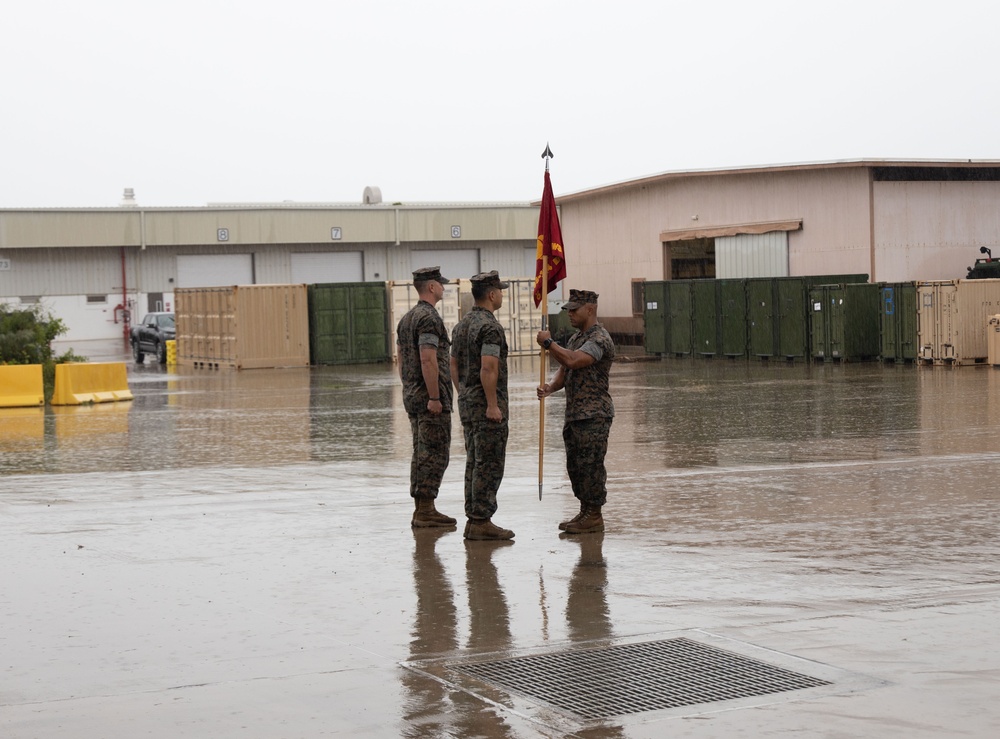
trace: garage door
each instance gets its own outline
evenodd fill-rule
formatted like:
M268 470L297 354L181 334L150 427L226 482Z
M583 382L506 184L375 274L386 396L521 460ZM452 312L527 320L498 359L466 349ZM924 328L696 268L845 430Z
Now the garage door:
M741 234L733 236L717 237L715 243L716 277L721 279L737 278L782 277L789 276L788 237L785 231L774 231L761 234Z
M480 272L479 250L475 249L467 249L465 250L415 250L411 252L411 269L414 270L423 267L440 265L442 275L449 279L459 278L466 279Z
M224 255L178 255L177 260L177 287L189 288L198 287L212 287L254 284L253 254L226 254Z
M314 284L364 282L362 251L355 252L291 253L291 281L295 284Z

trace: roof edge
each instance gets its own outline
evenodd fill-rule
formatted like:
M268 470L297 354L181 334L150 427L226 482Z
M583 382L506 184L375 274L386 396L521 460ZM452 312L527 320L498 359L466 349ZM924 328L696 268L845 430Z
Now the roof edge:
M878 167L961 167L970 168L983 166L1000 167L1000 160L972 159L862 159L836 160L796 163L734 166L730 167L667 171L630 180L621 181L556 196L557 203L565 203L670 180L683 178L806 171L829 169L840 169ZM537 205L539 201L532 203Z

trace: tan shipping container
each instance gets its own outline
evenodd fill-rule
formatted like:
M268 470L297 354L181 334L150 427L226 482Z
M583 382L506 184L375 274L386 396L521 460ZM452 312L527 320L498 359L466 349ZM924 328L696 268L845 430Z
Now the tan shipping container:
M988 357L987 326L990 317L1000 311L1000 279L954 280L917 283L918 327L918 360L923 363L963 365L985 363Z
M988 363L993 366L1000 366L1000 314L989 317L987 328L987 345Z
M309 365L308 304L306 285L242 285L210 288L181 288L176 291L177 365L190 367L248 369L288 367L304 367Z

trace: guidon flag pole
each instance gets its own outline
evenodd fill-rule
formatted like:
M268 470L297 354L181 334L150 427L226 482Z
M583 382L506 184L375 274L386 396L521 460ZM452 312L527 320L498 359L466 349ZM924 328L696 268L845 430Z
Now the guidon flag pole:
M544 187L540 209L536 255L536 272L534 284L534 300L536 308L541 307L541 330L548 331L548 312L547 297L560 281L566 278L566 266L564 248L559 220L549 174L549 160L554 156L548 144L541 156L545 161ZM539 439L538 484L539 501L542 499L543 484L545 401L542 397L539 406ZM542 346L540 356L540 385L545 385L547 364L547 350Z

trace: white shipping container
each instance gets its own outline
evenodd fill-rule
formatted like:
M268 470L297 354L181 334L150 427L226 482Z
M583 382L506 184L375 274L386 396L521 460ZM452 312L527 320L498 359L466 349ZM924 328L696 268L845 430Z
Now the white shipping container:
M510 284L504 295L504 304L495 316L504 328L508 344L508 356L520 356L537 354L539 349L535 341L536 334L541 328L541 309L534 306L533 297L534 279L507 280ZM474 304L471 295L471 280L459 279L446 284L444 298L436 305L450 337L458 321ZM411 282L391 282L390 286L392 316L390 320L392 333L391 340L393 359L397 361L396 338L395 330L400 318L419 300Z
M917 283L918 323L918 360L925 363L962 365L984 363L988 360L987 326L990 317L1000 312L1000 279L954 280Z
M391 332L391 349L394 362L398 360L396 328L402 316L420 300L412 282L390 282L391 312L390 320ZM470 291L472 285L466 280L460 280L452 279L445 287L443 299L435 306L442 317L449 338L460 317L461 295Z

